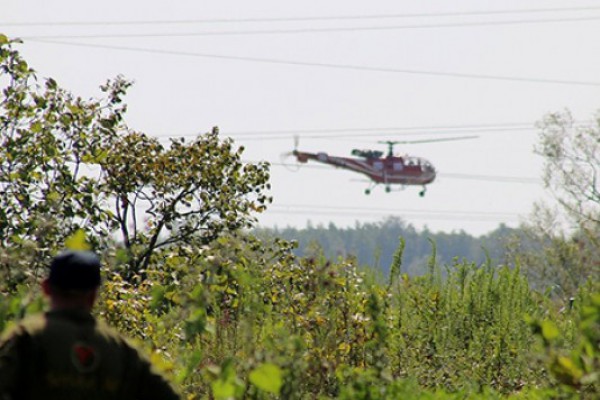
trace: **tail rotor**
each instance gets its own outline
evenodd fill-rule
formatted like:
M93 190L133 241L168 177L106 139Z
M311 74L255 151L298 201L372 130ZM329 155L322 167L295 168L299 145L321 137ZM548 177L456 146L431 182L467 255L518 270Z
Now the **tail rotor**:
M298 142L299 144L299 139L298 135L294 135L293 140L294 138L294 147L293 151L283 153L280 155L280 159L283 166L287 169L295 172L299 170L301 166L297 163L291 163L287 162L291 156L295 156L297 152Z

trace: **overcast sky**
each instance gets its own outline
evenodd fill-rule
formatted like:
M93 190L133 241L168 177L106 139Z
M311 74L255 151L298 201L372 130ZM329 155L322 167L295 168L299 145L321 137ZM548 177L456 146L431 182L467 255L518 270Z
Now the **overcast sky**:
M600 1L517 1L489 2L458 0L453 2L388 0L380 1L337 0L301 1L150 1L0 0L0 31L10 37L22 37L25 43L17 47L41 77L53 77L64 87L83 97L100 96L99 85L120 74L135 82L126 99L130 109L125 119L130 127L161 138L196 135L219 125L220 131L245 147L244 160L272 162L273 206L259 221L266 226L303 226L334 223L341 228L396 215L420 229L425 226L434 231L460 231L481 235L504 223L514 227L530 213L533 202L551 199L542 187L540 177L542 160L532 152L538 133L534 125L547 113L568 109L582 122L590 120L600 104ZM397 151L426 158L435 165L439 175L422 199L416 186L386 194L381 186L367 196L363 193L368 184L359 174L309 163L296 170L282 166L281 154L293 150L295 134L299 136L299 149L348 157L353 148L385 149L380 140L419 140L478 134L479 139L398 146Z

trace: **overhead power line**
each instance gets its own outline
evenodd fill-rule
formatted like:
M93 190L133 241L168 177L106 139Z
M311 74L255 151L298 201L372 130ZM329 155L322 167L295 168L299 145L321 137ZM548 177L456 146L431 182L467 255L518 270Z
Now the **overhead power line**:
M534 123L528 122L521 123L511 123L460 125L439 125L423 126L401 127L376 127L354 128L326 128L304 129L264 130L240 131L229 131L221 129L221 135L232 137L239 140L260 140L264 139L275 140L282 139L289 140L291 135L302 135L301 138L342 138L346 137L385 136L398 132L398 135L407 136L438 135L444 135L462 133L475 133L479 134L503 132L520 132L535 129ZM181 134L165 133L152 134L152 136L158 138L169 137L193 137L202 133L185 133Z
M432 220L474 222L519 222L519 216L501 218L489 217L474 217L466 215L462 216L458 215L441 215L433 213L426 215L413 215L404 213L399 216L405 219L412 220ZM357 211L351 212L338 211L334 210L329 211L311 210L304 212L304 215L311 217L316 215L339 216L351 217L355 220L361 217L379 218L388 216L391 214L372 212L373 211L361 212ZM266 213L277 214L287 214L297 216L300 212L297 210L268 209Z
M389 137L390 134L401 136L448 135L474 133L480 135L504 132L514 133L523 132L538 133L534 122L510 122L508 123L471 124L411 126L375 127L367 127L353 128L349 127L341 128L281 129L272 130L266 129L262 130L232 131L220 128L220 136L225 137L230 137L236 140L289 140L296 135L301 135L299 139L306 138L317 139L362 137L367 136L373 137L382 136ZM154 133L149 135L155 138L170 138L195 137L205 132L172 133ZM595 122L591 120L574 121L575 126L585 126Z
M393 127L374 127L352 128L326 128L304 129L270 130L237 131L229 132L227 134L239 135L272 134L270 133L287 134L336 133L351 132L358 132L397 131L421 131L425 130L448 131L452 131L451 133L458 131L473 130L477 131L482 130L491 130L493 131L507 129L533 128L534 124L530 122L510 122L508 123L472 124L442 125L437 125Z
M588 7L549 8L529 9L495 10L483 10L448 12L392 14L358 15L307 16L297 17L218 18L165 20L134 20L112 21L56 21L2 22L1 26L87 26L152 25L194 24L233 23L256 23L289 22L324 21L365 20L443 17L485 16L496 15L575 12L600 10L600 7Z
M539 178L529 177L502 176L494 175L480 175L476 174L450 173L438 172L437 175L441 178L448 179L469 180L473 180L489 182L513 183L530 184L534 184L539 185L543 183ZM343 169L322 165L301 165L294 163L288 163L268 162L272 166L291 168L299 168L319 169L335 171L344 170ZM247 162L256 163L256 161L244 161Z
M521 132L528 131L533 132L533 127L515 127L511 128L499 128L491 130L480 131L472 130L468 130L442 131L432 130L428 132L411 132L397 133L393 130L385 131L371 131L367 133L357 133L323 134L319 135L315 134L309 135L302 134L301 139L302 138L313 139L332 139L355 138L363 138L367 137L371 138L385 136L383 137L398 136L435 136L464 133L470 133L485 134L503 132ZM262 135L249 137L250 136L240 135L242 136L235 139L241 141L266 140L290 140L290 134L283 136ZM226 136L236 136L238 135L229 134ZM298 131L298 136L302 133Z
M456 78L499 81L505 81L527 83L599 87L600 82L566 80L493 75L448 72L404 69L344 64L339 64L320 62L311 62L284 60L266 58L212 54L199 53L171 50L163 50L147 48L123 46L68 42L52 40L36 39L35 42L80 47L137 52L152 54L206 58L236 61L240 61L281 65L325 68L332 69L340 69L367 72L381 72Z
M403 213L426 214L432 213L441 214L458 214L463 215L467 214L474 215L502 217L509 216L517 216L519 213L509 212L499 212L464 210L466 211L442 209L441 210L421 209L400 209L382 208L354 207L334 205L295 204L273 204L269 207L305 209L331 211L331 210L354 211L373 211L391 213Z
M395 30L422 29L464 27L489 27L494 26L551 23L578 22L587 21L595 21L600 20L600 16L533 20L497 21L442 23L412 25L392 26L373 26L306 28L261 30L225 31L181 32L128 33L72 34L24 36L20 38L25 40L48 39L83 39L116 38L151 38L184 37L217 36L239 36L262 35L285 34L325 33L346 32L386 31Z
M316 215L320 215L358 217L383 217L393 215L408 219L427 220L451 220L491 222L497 221L501 222L506 221L513 221L515 222L519 220L519 214L515 213L491 213L467 211L464 212L444 210L440 211L430 210L426 211L416 210L401 210L369 208L326 206L299 206L271 205L265 213L290 214L296 215L303 214L311 216Z
M498 176L488 175L463 174L459 173L445 173L441 172L437 174L437 175L443 178L457 179L476 180L494 182L516 183L531 184L535 184L539 185L543 183L539 178L525 177Z

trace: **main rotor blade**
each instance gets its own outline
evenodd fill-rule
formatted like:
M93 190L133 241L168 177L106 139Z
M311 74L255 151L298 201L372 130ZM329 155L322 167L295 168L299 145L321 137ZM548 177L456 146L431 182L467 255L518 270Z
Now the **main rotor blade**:
M473 135L469 136L464 136L447 138L427 139L418 140L400 141L379 141L378 143L386 144L390 145L401 144L413 144L424 143L439 142L450 141L465 140L479 138L479 135Z

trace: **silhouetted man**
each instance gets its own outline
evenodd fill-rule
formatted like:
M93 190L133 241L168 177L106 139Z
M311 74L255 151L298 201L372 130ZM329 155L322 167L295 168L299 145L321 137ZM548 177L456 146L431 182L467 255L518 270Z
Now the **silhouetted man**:
M180 399L167 381L155 371L149 361L145 358L118 333L93 317L91 313L100 285L100 260L94 253L87 251L66 251L53 258L48 278L42 282L43 292L50 300L50 310L42 314L27 317L5 334L0 342L0 399L58 399L62 400L77 399L129 399L133 400L170 399Z

